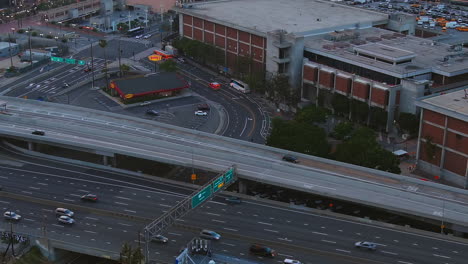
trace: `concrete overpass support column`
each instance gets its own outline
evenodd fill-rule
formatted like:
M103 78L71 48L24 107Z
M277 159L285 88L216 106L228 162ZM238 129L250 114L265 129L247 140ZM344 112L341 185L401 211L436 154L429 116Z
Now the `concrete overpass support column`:
M29 141L28 142L28 150L33 151L34 151L34 143Z
M239 178L238 183L238 187L239 193L244 194L248 193L247 192L247 185L246 181L240 180Z
M40 239L36 239L32 241L40 250L41 251L42 255L46 257L48 261L55 261L56 259L55 249L52 246L48 238L40 238Z
M103 156L103 165L107 166L108 164L108 156Z
M112 166L115 168L117 168L117 162L115 154L114 157L112 159Z

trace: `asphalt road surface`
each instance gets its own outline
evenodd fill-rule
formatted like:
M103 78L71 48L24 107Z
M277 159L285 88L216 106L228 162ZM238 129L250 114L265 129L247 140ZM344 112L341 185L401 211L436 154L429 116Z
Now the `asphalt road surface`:
M224 196L220 196L190 213L178 223L184 225L215 230L222 235L222 240L213 243L215 252L265 263L275 263L283 257L293 257L307 263L317 260L324 263L463 263L468 256L467 244L379 227L367 224L323 216L266 202L246 200L240 205L229 205L224 202ZM93 214L91 209L106 210L140 218L154 219L162 214L191 192L190 188L183 187L132 176L62 163L43 160L5 151L1 156L0 175L4 192L24 195L25 197L40 198L53 202L84 206L84 210L75 210L76 225L67 226L57 223L53 212L55 206L4 197L0 194L0 209L5 210L13 210L22 215L23 219L14 226L15 232L41 234L44 226L50 238L113 251L118 251L124 241L138 243L138 233L146 223L127 217L119 217L102 214ZM152 258L168 261L175 256L180 248L194 236L196 232L172 228L164 234L171 240L167 245L152 243L150 250ZM279 257L275 259L262 258L248 254L248 246L254 242L260 242L278 250ZM374 252L354 248L355 241L372 241L378 244L378 250ZM96 203L81 202L78 197L85 193L96 193L100 200ZM1 220L0 228L9 229L8 222Z

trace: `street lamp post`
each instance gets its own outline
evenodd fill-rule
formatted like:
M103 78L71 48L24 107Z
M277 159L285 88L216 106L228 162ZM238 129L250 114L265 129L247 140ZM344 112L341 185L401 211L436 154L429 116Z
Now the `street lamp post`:
M11 43L10 34L8 31L8 39L9 49L9 53L11 64L11 70L13 70L13 62L11 48Z
M58 22L59 26L59 35L62 35L62 28L61 30L62 26L62 22L60 21Z
M33 67L32 52L31 37L31 30L29 27L27 31L26 31L28 34L29 52L30 50L30 58L31 70Z
M121 39L119 35L118 50L118 55L119 65L120 77L122 77L122 73L121 58L121 52L122 54L121 45Z
M94 85L95 81L94 76L95 78L94 73L94 63L93 50L93 46L91 41L90 51L91 53L91 64L92 80L92 89L94 89Z

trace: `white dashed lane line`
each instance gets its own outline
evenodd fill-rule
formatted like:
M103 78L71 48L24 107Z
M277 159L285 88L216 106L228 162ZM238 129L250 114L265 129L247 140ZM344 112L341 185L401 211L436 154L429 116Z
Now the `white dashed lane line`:
M433 254L433 256L443 258L450 259L451 257L441 255L435 254Z

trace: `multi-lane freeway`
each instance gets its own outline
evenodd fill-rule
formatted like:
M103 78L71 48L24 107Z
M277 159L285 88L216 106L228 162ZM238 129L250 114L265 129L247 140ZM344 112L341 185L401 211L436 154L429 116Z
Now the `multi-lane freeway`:
M92 151L97 150L105 155L122 154L179 165L194 166L207 170L220 171L235 164L240 177L289 188L371 205L415 215L467 227L468 206L468 196L466 191L459 189L350 165L316 158L296 153L301 163L293 164L281 161L282 150L210 134L166 125L121 115L63 105L58 108L56 104L5 97L0 99L8 103L7 114L1 115L0 131L4 135L44 142L52 142L63 145L71 145ZM44 137L30 134L35 129L42 129L47 132Z
M286 257L298 258L305 263L439 263L463 263L468 256L467 244L442 237L431 237L424 233L413 233L409 230L394 230L381 226L298 210L277 203L245 199L240 205L227 205L223 196L215 198L179 221L179 225L189 228L170 228L164 235L171 239L167 245L150 243L151 259L170 263L179 250L196 234L196 229L207 228L219 232L222 236L221 240L213 243L215 253L248 259L261 263L274 263ZM14 231L25 234L29 233L38 236L44 235L55 241L63 241L64 248L93 249L105 256L118 252L123 242L142 243L138 234L147 223L163 213L192 191L189 186L183 187L153 179L132 176L113 172L35 158L3 149L0 167L3 190L0 194L0 209L5 210L14 210L24 218L14 225ZM248 254L248 246L254 242L260 242L278 250L279 256L274 259L262 258ZM73 226L64 226L56 221L54 209L60 206L65 206L74 211L76 222ZM363 240L378 243L378 251L372 252L354 248L354 242ZM94 193L100 198L96 203L81 202L79 197L85 193ZM9 223L1 219L0 229L9 230Z

